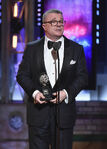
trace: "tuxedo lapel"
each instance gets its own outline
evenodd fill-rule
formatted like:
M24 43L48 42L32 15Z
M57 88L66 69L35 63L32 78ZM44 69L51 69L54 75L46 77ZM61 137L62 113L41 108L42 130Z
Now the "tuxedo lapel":
M71 59L71 54L69 54L73 52L71 52L72 50L72 48L71 48L69 40L65 37L64 40L64 58L61 72L60 74L64 73L62 72L65 71L66 67L68 64L70 57Z
M37 48L38 49L37 54L37 63L38 67L37 65L38 69L36 70L40 70L38 72L39 74L43 73L47 73L46 72L44 61L44 37L43 37L40 42Z
M38 48L38 56L37 57L38 61L37 59L38 63L37 62L38 67L37 65L38 69L37 68L38 71L38 76L39 78L42 74L46 74L48 76L45 66L44 59L44 43L45 37L43 37L40 42ZM50 80L49 83L50 88L52 88L51 83L50 85Z
M71 59L73 55L73 48L70 44L69 38L68 40L64 35L64 56L62 68L57 81L56 82L56 83L53 88L53 89L57 87L58 85L59 84L60 84L62 79L64 79L64 76L63 75L66 70L66 69L68 66Z

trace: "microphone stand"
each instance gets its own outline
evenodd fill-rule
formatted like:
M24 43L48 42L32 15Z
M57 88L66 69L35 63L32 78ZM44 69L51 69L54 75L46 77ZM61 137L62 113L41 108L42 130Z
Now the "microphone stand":
M56 113L57 122L56 135L56 140L57 144L56 142L56 148L59 149L60 149L60 129L59 131L60 125L60 104L59 106L60 102L60 92L58 89L57 94L57 100ZM58 62L58 77L59 79L60 67L60 63L59 52L58 51L60 50L56 50L57 54Z
M56 149L60 149L60 90L58 89L58 85L57 87L57 98L56 111L56 120L57 124L56 129L56 135L55 133L56 139L55 137L56 141L54 142L56 142L55 146L56 144ZM58 42L57 42L53 44L53 48L56 52L57 57L58 61L58 77L59 79L60 67L60 63L59 52L58 52L61 45L61 41L60 41Z

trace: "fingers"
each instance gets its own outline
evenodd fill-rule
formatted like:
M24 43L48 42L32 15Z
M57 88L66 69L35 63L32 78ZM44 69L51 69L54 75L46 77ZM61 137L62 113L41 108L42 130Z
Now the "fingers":
M58 92L52 94L55 96L57 96L56 98L50 101L51 102L55 104L56 102L56 104L61 103L64 99L65 101L66 95L66 93L62 90L60 91L59 92L59 100L58 98Z
M63 91L59 91L59 100L58 97L58 92L53 93L54 96L57 96L55 98L49 101L50 102L56 104L61 103L66 97L66 95L64 91L62 90ZM46 103L48 102L42 100L40 99L45 99L44 95L40 92L38 92L34 100L34 104L42 104Z
M41 92L38 92L34 100L34 104L43 104L47 102L45 101L40 100L45 98Z
M57 103L57 99L56 98L52 100L49 101L52 103L56 104Z

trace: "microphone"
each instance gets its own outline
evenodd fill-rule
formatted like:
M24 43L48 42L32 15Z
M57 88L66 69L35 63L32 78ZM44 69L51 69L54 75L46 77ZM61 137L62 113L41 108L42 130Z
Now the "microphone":
M57 51L59 50L61 45L61 41L57 42L54 42L53 44L53 48L56 52Z

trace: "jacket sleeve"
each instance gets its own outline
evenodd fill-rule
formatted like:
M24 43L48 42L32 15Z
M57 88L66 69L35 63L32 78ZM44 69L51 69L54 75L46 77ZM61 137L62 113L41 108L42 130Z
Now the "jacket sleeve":
M24 90L28 95L28 96L32 96L32 93L36 90L34 82L32 81L31 68L31 51L28 45L26 49L25 49L21 64L19 65L19 69L16 77L17 79L17 81Z

